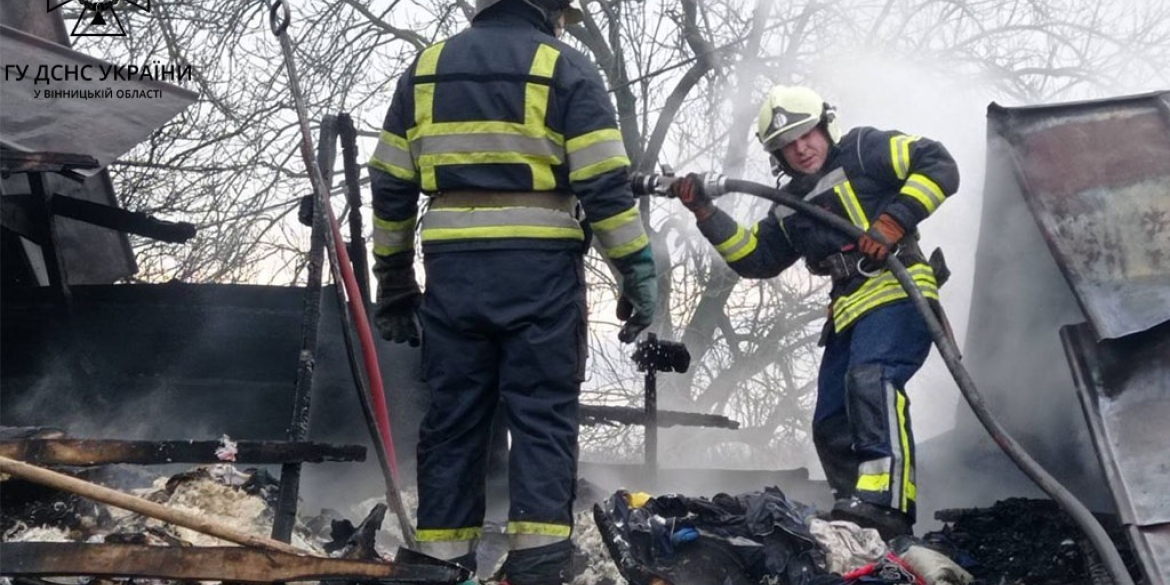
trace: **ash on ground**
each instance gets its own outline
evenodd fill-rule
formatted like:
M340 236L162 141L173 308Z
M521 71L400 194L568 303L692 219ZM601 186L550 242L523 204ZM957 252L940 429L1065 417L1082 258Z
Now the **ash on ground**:
M982 583L993 585L1094 585L1094 576L1101 575L1104 569L1096 553L1079 527L1053 500L1010 498L998 502L989 508L939 511L935 517L945 523L943 530L925 534L923 539L956 559ZM1103 523L1135 580L1140 582L1140 569L1124 534L1112 518L1103 518Z

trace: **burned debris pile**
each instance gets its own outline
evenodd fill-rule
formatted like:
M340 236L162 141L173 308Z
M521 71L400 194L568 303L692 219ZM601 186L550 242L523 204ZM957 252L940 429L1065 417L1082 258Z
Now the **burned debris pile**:
M1009 498L998 502L989 508L938 511L936 518L945 523L943 530L926 534L923 539L962 562L981 583L1021 585L1092 585L1098 582L1093 575L1103 575L1103 568L1095 552L1071 518L1051 500ZM1109 518L1104 523L1135 580L1139 578L1140 570L1122 530L1110 527Z
M1095 551L1074 522L1053 501L1016 498L1005 499L988 508L946 510L936 514L945 526L920 538L902 536L885 544L875 532L846 522L824 520L816 510L786 498L778 488L768 488L762 492L694 498L675 494L656 496L619 491L594 508L594 514L607 548L625 580L634 585L755 585L763 582L773 585L945 584L1008 585L1093 585L1111 582ZM1140 570L1120 529L1109 531L1136 580Z

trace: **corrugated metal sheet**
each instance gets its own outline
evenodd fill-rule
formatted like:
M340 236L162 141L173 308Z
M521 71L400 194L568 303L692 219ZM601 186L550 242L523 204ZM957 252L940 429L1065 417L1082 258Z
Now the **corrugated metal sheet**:
M1165 451L1170 444L1170 356L1170 327L1170 323L1118 340L1097 342L1086 324L1062 328L1061 336L1093 438L1121 516L1150 585L1170 584L1170 459Z
M1052 253L1099 338L1110 339L1147 329L1170 320L1170 91L1125 98L1037 107L1007 108L992 104L988 110L989 133L997 134L1010 144L1016 179Z

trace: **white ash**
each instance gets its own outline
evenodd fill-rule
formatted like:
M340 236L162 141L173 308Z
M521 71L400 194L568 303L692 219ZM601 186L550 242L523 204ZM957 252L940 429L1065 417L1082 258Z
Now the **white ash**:
M39 526L27 526L24 522L18 521L3 535L3 541L8 542L70 542L73 540L68 532L58 528Z
M599 585L605 583L611 583L616 584L625 582L618 571L616 566L610 557L594 520L592 510L584 510L576 514L574 526L574 543L579 555L583 556L585 560L584 566L575 566L577 573L570 585ZM578 562L582 557L578 556Z

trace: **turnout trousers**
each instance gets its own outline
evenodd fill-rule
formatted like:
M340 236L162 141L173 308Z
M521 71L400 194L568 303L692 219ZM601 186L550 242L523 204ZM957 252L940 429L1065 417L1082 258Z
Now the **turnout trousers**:
M572 504L575 496L579 419L579 393L586 360L586 314L583 260L579 250L487 250L431 253L425 255L426 288L420 312L422 331L422 371L432 399L421 425L418 452L418 538L420 552L445 560L472 556L481 533L485 512L485 480L492 421L498 405L502 403L510 439L508 475L510 501L508 531L513 551L569 541L572 523Z
M900 300L873 310L842 332L830 334L826 344L818 378L818 394L813 423L814 443L835 497L839 499L855 496L867 502L901 511L914 521L916 496L914 444L905 385L924 363L929 353L932 341L924 319L909 300Z

